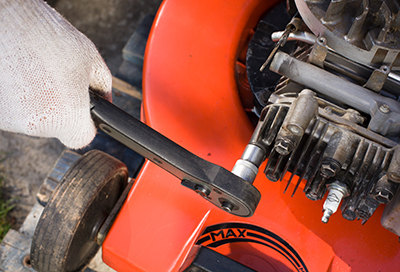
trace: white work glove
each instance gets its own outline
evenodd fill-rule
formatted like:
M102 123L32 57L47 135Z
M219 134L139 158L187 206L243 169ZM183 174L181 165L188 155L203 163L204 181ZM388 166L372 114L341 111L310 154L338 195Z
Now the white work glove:
M88 90L89 86L110 100L112 78L109 70L93 44L90 40L76 29L54 10L41 0L0 0L0 129L8 131L43 137L56 137L69 148L80 148L90 143L96 134L96 130L90 115L90 110Z

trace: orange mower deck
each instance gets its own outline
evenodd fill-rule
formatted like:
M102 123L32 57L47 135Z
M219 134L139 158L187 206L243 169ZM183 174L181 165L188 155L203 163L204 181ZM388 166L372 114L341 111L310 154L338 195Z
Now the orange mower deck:
M289 193L283 194L286 182L270 182L263 173L263 165L254 183L263 196L254 215L248 218L233 216L217 208L181 185L178 179L150 162L146 162L103 245L103 260L116 271L179 271L195 245L206 246L258 271L394 271L400 267L399 239L379 224L382 208L378 210L363 227L360 222L345 221L338 212L326 225L321 222L322 201L311 202L300 191L292 198ZM229 169L241 155L253 132L254 128L246 114L239 96L236 76L237 62L261 16L278 2L274 0L199 1L167 0L162 5L154 22L146 50L144 74L143 120L151 127L200 157Z

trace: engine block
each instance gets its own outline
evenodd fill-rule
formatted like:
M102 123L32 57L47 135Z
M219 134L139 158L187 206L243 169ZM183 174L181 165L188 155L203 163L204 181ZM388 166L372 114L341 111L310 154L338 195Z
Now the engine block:
M400 180L400 102L400 76L397 72L400 64L400 4L396 1L378 0L294 0L296 10L289 10L289 14L295 14L282 31L278 31L268 16L261 22L250 44L247 56L248 64L247 70L255 101L255 111L260 117L252 137L242 156L235 165L233 172L252 183L262 162L268 159L264 172L267 178L274 182L288 178L287 190L290 184L294 184L293 195L300 187L310 200L319 200L326 197L323 207L322 222L327 223L331 215L340 208L344 218L350 220L360 219L363 225L381 204L387 205L381 222L384 227L400 236L400 212L397 212L400 202L399 184ZM258 71L255 64L262 57L256 52L261 52L266 60L269 53L274 55L268 71ZM284 52L272 47L267 38L279 43L276 47L285 45ZM301 26L292 26L295 19L304 22ZM274 86L272 82L276 76L273 72L281 76Z
M327 215L323 218L326 222L331 214L336 211L341 200L345 200L341 207L343 216L349 220L360 219L365 223L380 204L385 204L392 200L398 188L398 180L392 169L397 167L398 161L392 159L395 151L400 149L393 149L397 144L378 135L376 137L366 129L356 124L363 119L357 111L350 109L344 111L334 105L317 98L314 93L305 88L297 97L271 95L270 100L275 102L266 107L263 111L255 133L250 143L264 148L268 161L264 172L269 180L274 181L282 180L287 172L291 172L286 189L291 182L295 182L294 194L303 179L305 183L303 191L309 199L314 200L322 199L327 191L329 191L325 209Z

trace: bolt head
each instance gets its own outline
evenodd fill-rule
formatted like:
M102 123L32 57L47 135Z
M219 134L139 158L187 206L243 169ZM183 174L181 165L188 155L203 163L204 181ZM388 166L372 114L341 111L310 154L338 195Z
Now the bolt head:
M288 155L291 151L292 146L289 140L284 139L280 139L275 142L275 146L274 147L277 152L282 155Z
M379 203L386 203L390 202L393 196L391 193L384 189L385 190L379 190L376 195L375 198Z
M390 107L386 104L384 104L379 107L379 111L381 111L382 113L386 113L385 114L390 112Z
M330 177L331 177L335 176L338 171L340 167L340 166L332 162L326 162L328 163L323 163L321 166L321 171L325 176Z
M332 114L332 108L328 106L324 108L324 110L326 114Z

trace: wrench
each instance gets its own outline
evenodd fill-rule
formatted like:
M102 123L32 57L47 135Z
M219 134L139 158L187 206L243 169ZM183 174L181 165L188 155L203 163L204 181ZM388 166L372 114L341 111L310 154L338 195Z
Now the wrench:
M180 179L182 185L194 191L205 199L222 209L234 215L245 217L249 217L253 215L261 197L260 193L253 185L220 166L214 164L195 155L159 133L103 98L91 91L90 92L91 115L97 127L102 131L125 145L144 157Z

